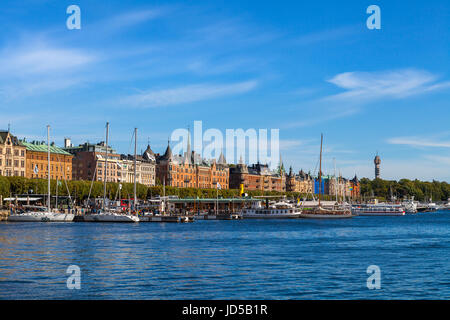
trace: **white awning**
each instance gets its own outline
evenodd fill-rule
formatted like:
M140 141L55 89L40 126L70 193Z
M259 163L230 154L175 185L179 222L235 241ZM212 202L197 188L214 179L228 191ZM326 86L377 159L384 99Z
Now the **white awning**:
M18 198L13 197L11 198L6 198L2 200L7 201L16 201L17 198L17 200L18 201L35 201L43 199L41 198L32 197L26 198L20 197Z

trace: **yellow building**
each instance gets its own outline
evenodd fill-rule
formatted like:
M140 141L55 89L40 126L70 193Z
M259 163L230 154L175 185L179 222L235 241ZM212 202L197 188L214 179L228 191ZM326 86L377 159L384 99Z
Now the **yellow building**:
M48 174L48 147L45 143L39 142L30 143L22 141L22 143L26 148L26 178L47 178ZM56 146L52 145L50 147L50 178L56 180L72 180L72 161L73 155Z
M9 131L0 131L0 176L25 176L25 159L26 149L20 141L15 136L11 135Z

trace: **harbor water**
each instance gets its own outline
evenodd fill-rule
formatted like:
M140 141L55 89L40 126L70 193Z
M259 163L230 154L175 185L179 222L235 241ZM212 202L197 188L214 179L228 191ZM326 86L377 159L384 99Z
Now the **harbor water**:
M0 299L450 299L450 211L393 217L360 217L338 220L259 220L197 221L193 223L140 223L124 224L102 223L22 223L0 222ZM367 268L372 265L379 266L381 273L380 290L367 288ZM67 280L71 275L65 272L71 264L80 268L80 289L68 289Z

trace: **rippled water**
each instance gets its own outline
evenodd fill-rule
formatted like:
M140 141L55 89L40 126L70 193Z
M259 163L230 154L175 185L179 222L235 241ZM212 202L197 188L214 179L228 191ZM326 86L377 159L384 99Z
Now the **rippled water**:
M0 298L5 299L450 299L450 211L398 217L358 217L342 221L287 220L197 221L189 224L151 223L129 224L64 223L0 223ZM69 290L66 285L68 265L78 265L81 270L81 290ZM368 290L366 284L368 276L366 270L369 265L378 265L381 270L381 290Z

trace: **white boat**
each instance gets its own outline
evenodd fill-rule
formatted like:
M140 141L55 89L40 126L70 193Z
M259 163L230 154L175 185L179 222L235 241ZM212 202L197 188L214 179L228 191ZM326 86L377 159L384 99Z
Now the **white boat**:
M410 214L414 214L418 212L417 207L417 202L416 202L412 200L407 200L402 203L403 208L404 206L405 212L405 213Z
M47 207L28 207L32 210L27 211L23 213L14 213L9 215L8 221L17 222L69 222L73 221L75 215L68 213L69 214L64 213L52 212L50 206L51 195L50 192L50 142L50 127L51 126L47 125L47 147L48 173L48 186Z
M356 215L363 216L401 216L405 215L405 210L402 205L382 204L363 204L357 205L352 207L352 213Z
M85 222L140 222L139 218L135 215L118 212L111 211L106 209L106 170L104 170L104 176L103 183L104 187L103 200L103 209L99 213L85 214L84 219ZM105 168L107 168L108 150L109 124L107 121L106 128L106 137L105 160ZM134 167L135 172L134 175L135 179L134 188L134 208L136 208L136 159L135 162ZM135 160L136 158L136 139L135 141Z
M87 222L140 222L139 217L132 215L119 213L104 211L106 212L102 212L93 214L88 214L84 215L84 221Z
M447 203L442 205L439 209L442 210L450 210L450 197L447 201Z
M8 221L17 222L69 222L73 221L75 215L73 214L67 213L49 212L46 207L39 207L30 207L31 211L22 213L11 214L8 218Z
M240 214L243 219L281 219L298 218L303 210L295 207L291 204L284 202L278 202L271 206L262 207L258 200L251 208L245 208L241 210Z

